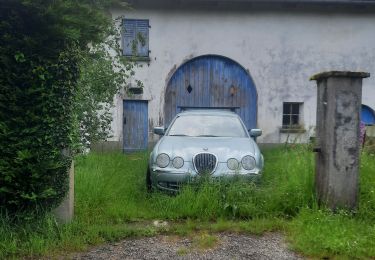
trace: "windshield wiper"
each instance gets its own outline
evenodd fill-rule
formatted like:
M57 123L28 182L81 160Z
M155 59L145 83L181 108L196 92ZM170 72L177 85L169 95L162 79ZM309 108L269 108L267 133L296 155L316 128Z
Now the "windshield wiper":
M199 135L196 137L218 137L220 136L214 135Z
M170 135L168 136L187 136L189 135L181 134L172 134Z

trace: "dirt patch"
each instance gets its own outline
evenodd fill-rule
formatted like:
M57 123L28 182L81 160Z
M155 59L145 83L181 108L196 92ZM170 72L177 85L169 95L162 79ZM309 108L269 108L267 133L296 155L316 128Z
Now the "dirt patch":
M227 233L220 233L218 234L198 234L192 237L160 236L124 240L120 242L109 244L94 248L88 252L73 255L71 258L76 259L162 259L259 259L303 259L288 249L281 235L277 233L271 233L261 236Z

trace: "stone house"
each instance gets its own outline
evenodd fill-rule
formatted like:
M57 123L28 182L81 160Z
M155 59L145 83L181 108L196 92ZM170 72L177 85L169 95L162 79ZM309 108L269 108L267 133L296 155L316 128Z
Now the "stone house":
M313 136L316 117L316 83L309 81L310 76L321 71L338 70L365 71L375 75L375 1L361 0L129 0L133 10L114 8L110 10L113 19L123 15L122 25L124 29L121 44L124 56L135 56L142 66L136 69L136 78L143 82L145 88L137 89L134 78L130 83L132 95L120 94L115 99L114 119L112 124L113 132L112 144L127 151L143 149L158 138L151 132L154 126L167 125L176 113L187 108L211 107L232 109L240 115L248 128L262 128L263 134L257 141L263 143L279 143L287 141L307 142ZM363 81L362 116L367 124L375 124L375 76ZM140 34L143 40L134 44L134 40Z

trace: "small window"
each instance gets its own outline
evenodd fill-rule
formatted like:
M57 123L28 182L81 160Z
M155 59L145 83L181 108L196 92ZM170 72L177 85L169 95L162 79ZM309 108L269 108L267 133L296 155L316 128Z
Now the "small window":
M149 57L149 20L133 19L123 19L123 38L122 42L123 48L123 54L124 56L140 58L140 59Z
M284 102L283 105L283 113L282 124L282 128L287 129L292 129L301 128L301 109L302 103L288 102Z

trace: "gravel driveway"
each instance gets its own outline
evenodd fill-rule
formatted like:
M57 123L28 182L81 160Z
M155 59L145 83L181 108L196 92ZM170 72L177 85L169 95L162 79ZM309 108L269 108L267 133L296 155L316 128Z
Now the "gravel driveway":
M88 252L74 255L73 259L163 259L256 259L303 259L288 249L282 237L279 233L270 233L260 236L249 235L229 233L221 233L209 235L210 240L215 242L203 247L198 244L194 237L161 236L133 239L129 239L119 242L98 247L92 249Z

